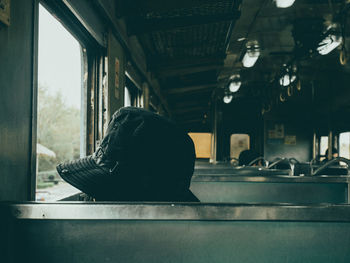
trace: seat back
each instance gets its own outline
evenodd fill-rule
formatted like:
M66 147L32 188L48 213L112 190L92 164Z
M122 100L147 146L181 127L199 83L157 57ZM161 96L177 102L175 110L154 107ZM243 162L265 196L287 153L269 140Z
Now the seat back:
M350 262L350 206L298 206L244 205L174 204L127 204L105 203L58 203L54 204L0 204L2 219L1 249L5 249L0 255L0 261L8 263L39 262L60 263L64 262L85 263L108 262L127 262L131 263L154 262L202 262L228 262L319 262ZM7 217L7 227L2 224Z

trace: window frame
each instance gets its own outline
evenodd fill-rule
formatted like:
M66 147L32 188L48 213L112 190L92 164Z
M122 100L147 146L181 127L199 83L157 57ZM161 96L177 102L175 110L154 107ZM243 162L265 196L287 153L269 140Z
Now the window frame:
M125 90L127 90L129 94L130 98L130 105L128 106L140 107L141 105L142 91L135 83L129 75L130 74L126 74L125 83ZM125 100L124 103L125 107L126 106L125 104Z
M34 37L33 46L33 62L32 115L31 167L29 185L30 190L28 199L35 202L36 192L37 168L36 160L37 156L36 152L37 136L38 94L38 62L39 20L39 3L57 19L65 27L80 44L82 48L82 88L84 100L81 106L81 110L84 118L81 118L83 125L83 143L81 143L81 155L88 155L94 152L103 135L106 119L106 111L107 103L103 98L107 83L102 83L107 71L106 54L106 48L99 44L77 18L62 1L48 0L35 0L33 13L34 13L33 33Z

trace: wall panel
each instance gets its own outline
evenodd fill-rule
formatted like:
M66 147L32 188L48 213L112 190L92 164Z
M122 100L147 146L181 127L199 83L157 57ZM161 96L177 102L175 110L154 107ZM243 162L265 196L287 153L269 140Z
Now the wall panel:
M28 200L30 196L29 191L31 168L32 120L33 69L34 17L34 12L35 0L11 0L11 23L9 27L0 24L0 200Z

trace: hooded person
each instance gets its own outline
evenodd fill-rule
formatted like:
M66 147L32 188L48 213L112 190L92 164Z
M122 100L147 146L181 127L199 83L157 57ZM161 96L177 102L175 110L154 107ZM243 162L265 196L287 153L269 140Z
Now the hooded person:
M333 159L339 157L339 154L337 149L333 147L332 150L332 154L331 159L328 159L329 155L329 149L327 148L325 152L325 157L321 162L321 164L324 164ZM340 165L340 162L336 162L332 164L334 165L332 166Z
M126 107L115 112L110 121L105 135L100 145L92 155L76 160L63 163L57 166L57 171L63 179L78 189L99 201L158 201L181 202L197 202L198 200L189 189L192 175L194 170L195 154L194 145L190 137L172 121L155 113L140 108Z
M259 157L259 154L256 152L252 150L248 149L241 152L239 156L239 166L246 166L254 160Z
M330 159L333 159L340 156L339 155L339 154L337 149L333 147L332 150L332 158ZM328 157L329 153L329 149L327 148L325 152L325 160L326 162L330 160L328 158L329 156Z

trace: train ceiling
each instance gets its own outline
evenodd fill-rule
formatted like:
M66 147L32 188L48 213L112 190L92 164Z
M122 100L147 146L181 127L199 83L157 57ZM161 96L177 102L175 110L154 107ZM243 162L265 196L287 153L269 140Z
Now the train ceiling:
M297 63L301 77L307 79L314 75L315 70L321 72L339 67L338 62L339 52L333 52L326 56L315 55L310 49L319 43L322 32L326 26L339 20L346 6L345 1L335 0L296 0L293 6L286 8L277 8L275 2L271 0L183 0L171 1L150 0L118 1L118 15L125 20L129 36L137 37L146 55L148 70L154 74L160 85L162 95L167 101L171 117L186 127L199 130L210 130L208 119L212 102L214 97L222 98L224 90L233 74L240 73L242 86L235 97L254 96L259 97L262 102L268 99L262 92L266 86L270 86L279 75L284 64ZM255 65L250 68L243 67L242 60L247 48L247 44L253 41L258 41L260 55ZM273 93L270 89L269 94Z

